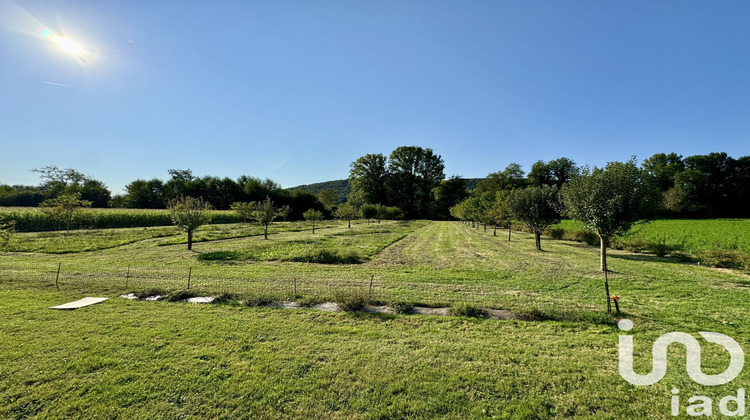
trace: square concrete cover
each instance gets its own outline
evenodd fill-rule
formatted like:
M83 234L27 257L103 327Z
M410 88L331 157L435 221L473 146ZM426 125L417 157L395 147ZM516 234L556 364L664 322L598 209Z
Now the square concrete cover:
M77 301L71 302L49 308L52 309L57 309L70 310L95 304L108 300L108 298L87 297Z

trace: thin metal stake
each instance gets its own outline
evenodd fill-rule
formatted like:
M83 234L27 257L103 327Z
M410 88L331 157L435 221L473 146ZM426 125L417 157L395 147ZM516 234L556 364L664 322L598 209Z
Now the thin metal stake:
M295 277L294 279L294 294L296 297L297 293L297 281Z
M126 289L128 286L130 275L129 276L130 270L130 266L129 264L127 268L126 279Z
M192 267L189 267L189 273L187 286L187 290L191 289L190 288L190 284L191 278Z
M372 291L372 287L374 278L374 274L373 276L372 274L370 282L369 287L368 297L371 297Z
M59 288L59 279L61 268L61 263L59 263L56 277L55 285L57 290L61 290Z

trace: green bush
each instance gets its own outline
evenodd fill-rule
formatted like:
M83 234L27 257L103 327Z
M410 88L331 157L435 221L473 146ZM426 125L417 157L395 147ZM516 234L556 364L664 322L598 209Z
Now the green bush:
M395 301L390 304L390 306L394 311L397 314L411 314L413 311L413 306L411 303L400 301Z
M451 306L449 311L451 316L459 316L479 318L485 317L488 314L485 310L466 303L456 303Z
M546 234L554 239L563 239L565 236L566 231L562 228L550 228L546 233Z
M351 312L359 311L366 305L370 303L367 294L362 291L348 290L338 290L333 294L333 299L344 311Z
M592 246L596 246L600 244L600 240L598 236L594 233L589 231L583 230L578 230L573 233L573 240L580 242L583 242L587 244Z
M177 291L169 293L164 296L164 299L170 302L177 302L192 298L198 296L195 292L187 290L180 290L182 291Z
M702 252L697 255L702 264L712 267L750 270L750 256L735 251L722 249L715 249Z

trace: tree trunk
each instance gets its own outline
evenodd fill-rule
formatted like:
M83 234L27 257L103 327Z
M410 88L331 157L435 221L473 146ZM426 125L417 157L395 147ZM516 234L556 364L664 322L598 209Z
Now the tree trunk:
M611 301L608 280L608 272L604 270L605 280L605 290L607 302L607 309L608 313L611 313Z
M607 302L607 310L609 314L611 311L611 301L608 280L608 271L606 258L607 254L607 246L608 238L599 235L600 241L600 269L604 272L605 282L605 291Z
M351 228L351 220L348 220L348 228Z
M484 232L488 231L487 230L487 224L485 223L483 224L484 228Z
M497 225L493 225L493 236L497 236Z
M312 226L312 232L314 235L315 231L315 224L313 221Z
M541 233L539 232L535 232L535 235L536 249L540 251L542 250L541 245Z
M511 235L512 229L511 224L508 224L508 241L511 241Z
M264 224L264 239L266 240L268 239L267 235L268 225L267 223L265 226Z
M190 230L187 230L187 237L188 241L187 248L188 250L192 250L193 233L192 229L188 229Z

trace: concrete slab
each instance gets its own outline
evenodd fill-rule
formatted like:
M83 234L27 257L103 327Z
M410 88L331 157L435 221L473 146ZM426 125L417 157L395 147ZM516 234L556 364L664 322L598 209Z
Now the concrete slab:
M186 298L186 302L191 303L209 303L213 302L215 298L213 297L195 297L187 299Z
M109 299L107 298L86 297L77 301L71 302L61 305L50 307L50 309L71 310L91 305L100 303Z
M343 311L339 306L337 303L331 302L324 302L324 303L313 305L312 308L315 309L323 311L336 312L341 312Z

